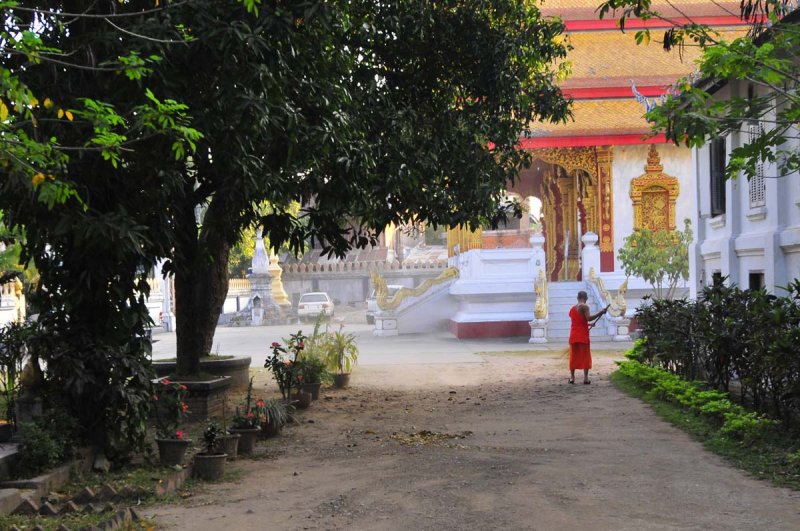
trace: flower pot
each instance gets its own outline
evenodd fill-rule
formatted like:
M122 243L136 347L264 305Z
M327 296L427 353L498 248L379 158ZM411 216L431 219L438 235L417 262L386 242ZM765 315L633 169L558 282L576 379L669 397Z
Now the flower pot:
M230 433L220 437L215 446L215 451L227 454L229 460L233 461L237 458L238 452L239 441L242 436L238 433Z
M159 451L159 458L161 465L170 467L182 464L186 451L191 443L191 440L179 439L163 439L157 438L156 440Z
M13 424L9 423L0 424L0 442L6 442L10 441L13 435Z
M283 426L278 422L269 421L262 423L261 432L263 438L267 438L274 437L280 434Z
M302 390L311 394L313 400L318 400L319 398L321 383L317 382L318 383L307 383L303 385Z
M311 393L304 391L299 391L295 396L297 400L297 405L295 406L299 409L305 409L309 408L312 402L312 397Z
M257 437L260 431L258 427L254 428L244 428L240 429L234 428L229 428L228 432L232 434L238 434L241 436L238 443L238 454L243 455L248 455L252 453L256 443Z
M224 453L218 454L201 454L194 455L193 476L200 479L212 481L220 479L223 475L225 470L225 462L228 456Z
M334 386L341 389L347 387L349 384L351 373L340 373L334 375L333 380L334 378Z

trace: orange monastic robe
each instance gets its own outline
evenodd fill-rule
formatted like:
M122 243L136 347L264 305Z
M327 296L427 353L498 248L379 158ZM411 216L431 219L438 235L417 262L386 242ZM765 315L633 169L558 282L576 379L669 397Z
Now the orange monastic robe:
M570 310L569 315L571 319L571 327L569 339L569 370L592 369L592 360L590 348L589 327L586 317L581 314L574 305Z

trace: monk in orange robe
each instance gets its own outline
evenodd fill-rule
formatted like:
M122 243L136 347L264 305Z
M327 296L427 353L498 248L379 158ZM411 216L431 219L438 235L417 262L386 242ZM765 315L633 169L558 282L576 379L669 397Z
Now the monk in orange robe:
M571 327L569 338L569 367L571 375L568 383L575 384L575 371L580 369L584 370L584 384L591 384L588 375L589 371L592 367L592 360L590 348L589 322L597 319L608 311L608 306L594 315L590 315L590 309L587 303L588 297L586 291L579 291L577 297L578 303L570 309Z

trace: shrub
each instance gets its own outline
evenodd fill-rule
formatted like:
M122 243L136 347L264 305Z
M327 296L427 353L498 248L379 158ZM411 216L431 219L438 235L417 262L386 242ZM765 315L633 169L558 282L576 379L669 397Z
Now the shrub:
M702 380L715 390L729 392L732 381L737 383L741 401L758 411L780 420L787 429L800 429L800 356L796 347L800 342L800 281L796 281L787 288L787 296L780 297L769 294L762 290L744 290L719 284L706 288L698 300L649 301L637 310L637 319L644 335L629 357L655 367L659 367L688 380ZM682 395L683 405L692 406L695 398L690 393ZM664 394L671 390L660 388L670 384L663 382L654 392Z
M79 443L77 420L58 409L49 412L34 422L22 423L20 441L18 448L18 458L14 466L14 475L21 477L30 477L57 466L74 457Z
M701 383L687 381L661 368L651 367L635 360L620 362L619 372L646 390L648 395L680 406L686 410L695 414L704 416L719 426L722 432L747 443L751 443L764 437L768 430L778 425L778 423L756 412L749 412L739 405L732 402L725 393L704 389Z

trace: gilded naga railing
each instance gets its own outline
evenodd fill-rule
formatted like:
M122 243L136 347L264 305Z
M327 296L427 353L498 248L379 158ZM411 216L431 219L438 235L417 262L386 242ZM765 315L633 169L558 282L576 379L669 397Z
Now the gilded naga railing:
M549 310L549 297L547 281L544 269L543 267L539 272L539 278L534 281L534 289L536 297L534 309L534 317L538 320L542 320L547 318Z
M450 227L447 233L448 257L452 257L458 254L466 252L473 249L482 249L482 230L479 226L476 230L472 230L467 226ZM458 252L456 252L456 245L458 248Z
M457 268L452 267L446 269L437 277L424 280L420 285L415 288L402 288L396 292L390 300L388 297L388 289L385 279L374 271L371 272L372 281L375 287L377 306L382 310L394 310L398 308L405 299L412 297L419 297L423 295L434 286L459 277L459 273Z
M628 278L622 283L617 291L616 298L612 296L605 287L603 279L598 277L593 267L589 270L589 276L588 280L596 286L605 304L609 305L608 313L613 317L620 317L625 315L627 308L627 303L624 297L627 290Z

